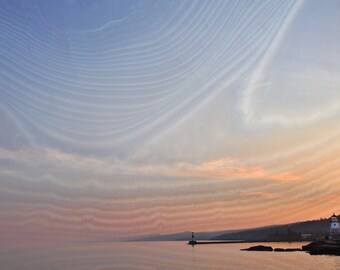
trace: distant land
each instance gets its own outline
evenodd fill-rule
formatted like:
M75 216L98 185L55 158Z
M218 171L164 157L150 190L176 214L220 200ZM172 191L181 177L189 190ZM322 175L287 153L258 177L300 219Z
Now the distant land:
M237 230L231 230L203 232L195 232L195 240L231 240L254 241L269 241L273 242L278 241L299 241L308 240L310 241L326 235L329 233L330 222L329 218L322 218L318 220L304 221L294 223L279 225L274 225L262 227ZM150 235L129 239L129 241L186 241L191 239L191 232L189 231L171 234L159 235Z
M187 231L185 232L179 232L179 233L160 235L162 234L152 235L148 235L135 238L129 239L129 241L185 241L189 239L190 238L191 240L191 231ZM199 240L210 240L215 237L226 234L231 233L236 233L240 231L241 230L224 230L220 231L202 232L195 232L195 238Z

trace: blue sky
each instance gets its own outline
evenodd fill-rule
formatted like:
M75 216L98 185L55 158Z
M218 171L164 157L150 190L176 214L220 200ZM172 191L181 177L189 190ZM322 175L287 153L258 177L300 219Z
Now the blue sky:
M338 206L339 157L339 61L339 3L334 1L95 1L0 1L0 125L0 197L1 239L23 238L35 234L54 238L64 235L85 238L96 236L118 238L151 233L166 233L187 230L205 230L232 229L317 218L340 210Z

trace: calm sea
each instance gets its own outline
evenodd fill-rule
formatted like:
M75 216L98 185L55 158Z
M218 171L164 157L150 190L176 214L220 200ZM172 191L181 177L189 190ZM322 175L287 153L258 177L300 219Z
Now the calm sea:
M205 245L192 247L187 245L183 242L157 242L119 243L98 242L94 243L81 243L65 245L57 247L31 248L19 248L2 250L0 256L0 270L12 269L29 270L70 270L83 269L100 270L123 269L235 269L239 270L248 269L297 269L301 270L306 269L310 270L315 269L340 269L340 257L332 256L314 256L301 252L284 253L268 252L250 252L240 251L240 248L248 247L252 244L237 244ZM302 243L265 243L274 247L301 247Z

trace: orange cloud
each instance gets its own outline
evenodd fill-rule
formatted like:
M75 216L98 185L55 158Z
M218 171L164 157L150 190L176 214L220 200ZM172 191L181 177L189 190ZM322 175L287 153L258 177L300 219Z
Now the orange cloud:
M203 178L222 177L245 178L257 178L279 180L279 181L294 180L298 179L298 177L289 172L273 173L260 166L247 166L236 164L236 159L220 159L203 163L199 165L185 166L179 171L173 172L172 175L186 177L198 177Z
M240 194L240 197L243 198L261 198L269 200L281 198L282 197L281 195L276 193L266 192L259 191L257 192L245 192Z

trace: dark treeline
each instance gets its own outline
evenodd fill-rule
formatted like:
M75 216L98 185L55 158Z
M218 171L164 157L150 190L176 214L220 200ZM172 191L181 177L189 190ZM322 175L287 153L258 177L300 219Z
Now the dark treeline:
M292 241L313 240L317 238L325 236L329 233L329 229L330 223L329 219L320 219L318 220L308 221L289 224L283 225L279 225L270 227L260 228L245 230L233 233L229 233L223 234L213 238L213 240L235 240L258 241Z

